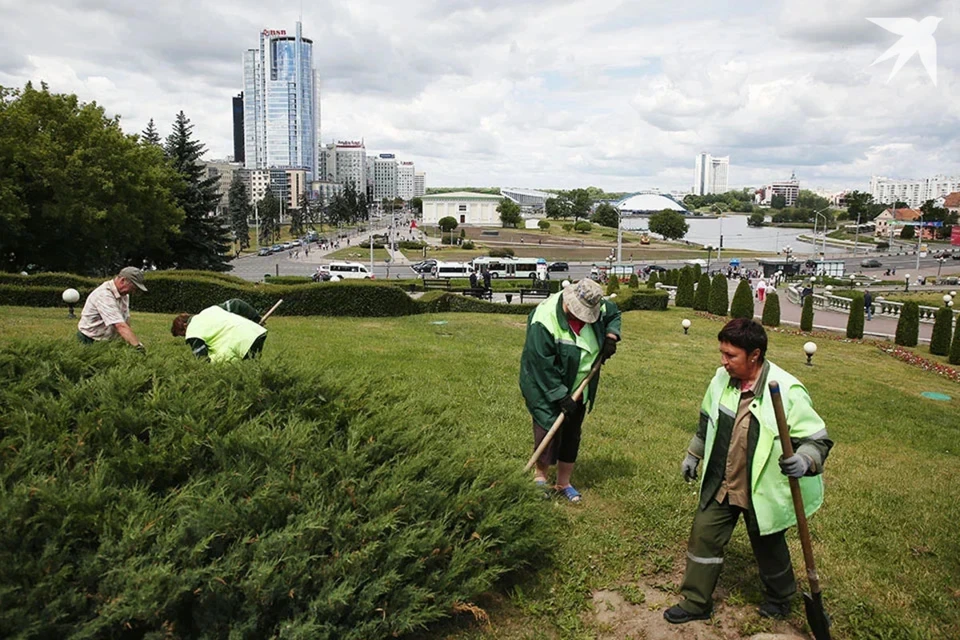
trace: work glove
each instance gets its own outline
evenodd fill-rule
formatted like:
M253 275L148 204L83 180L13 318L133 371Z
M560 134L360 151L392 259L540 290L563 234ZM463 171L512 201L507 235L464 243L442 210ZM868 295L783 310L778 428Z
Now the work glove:
M569 394L559 400L559 405L562 413L569 417L575 414L579 407L578 401L574 400Z
M811 465L810 459L803 455L797 453L787 458L780 458L779 463L782 473L787 476L794 478L802 478L807 472Z
M143 343L138 343L135 348L139 353L144 354L146 353L146 349Z
M695 481L698 477L697 470L700 460L700 459L688 452L682 463L681 468L683 477L686 482L690 482Z
M618 341L614 338L607 336L604 341L601 351L601 363L604 363L616 353Z

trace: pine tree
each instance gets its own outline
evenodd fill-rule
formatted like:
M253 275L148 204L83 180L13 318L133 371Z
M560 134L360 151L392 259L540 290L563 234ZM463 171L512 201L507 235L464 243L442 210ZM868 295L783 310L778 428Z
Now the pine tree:
M931 338L930 349L930 353L936 355L948 355L950 349L952 324L952 308L945 306L938 310L936 316Z
M151 144L157 146L161 146L162 141L160 135L155 126L154 120L151 118L149 121L147 126L141 134L141 139L144 144Z
M639 279L636 273L632 273L628 283L628 287L635 290L639 288Z
M606 295L618 292L620 288L619 278L615 275L611 275L607 283L606 290Z
M814 315L813 302L813 295L809 295L804 298L801 316L800 325L801 331L809 332L813 330Z
M728 311L729 303L728 285L726 277L722 273L718 273L713 279L710 290L710 295L709 312L715 315L722 316L726 316Z
M240 250L248 248L250 244L249 220L253 215L253 209L250 203L248 190L245 183L241 178L233 179L228 195L228 206L232 230L235 238L239 245Z
M864 298L862 294L858 293L853 295L846 329L846 336L851 339L862 339L864 334Z
M675 300L675 306L680 307L689 308L693 307L694 299L694 279L693 270L686 266L681 272Z
M647 289L655 289L658 281L658 275L656 271L651 271L649 278L647 282Z
M693 308L699 311L708 311L709 309L711 286L710 276L704 272L700 277L695 294Z
M698 282L703 272L700 263L694 263L693 268L694 282Z
M167 138L165 148L166 155L183 178L182 188L175 194L177 202L186 215L178 238L172 243L175 260L179 268L224 271L233 268L227 263L229 246L228 228L219 217L213 215L220 198L217 192L219 177L205 177L205 169L200 158L205 152L205 146L193 139L191 122L182 111L177 116L172 132Z
M762 317L762 324L765 326L776 327L780 325L780 310L779 295L774 291L770 291L766 296Z
M280 201L271 191L267 190L264 197L257 204L257 211L260 223L260 243L272 244L279 238L280 232L280 223L281 205Z
M958 315L950 350L948 358L948 363L956 365L960 364L960 315Z
M916 302L908 301L903 304L900 317L897 325L895 337L895 343L902 346L913 347L917 346L919 334L919 307Z
M748 280L741 279L736 289L730 309L730 317L735 318L753 319L754 314L754 308L753 293Z

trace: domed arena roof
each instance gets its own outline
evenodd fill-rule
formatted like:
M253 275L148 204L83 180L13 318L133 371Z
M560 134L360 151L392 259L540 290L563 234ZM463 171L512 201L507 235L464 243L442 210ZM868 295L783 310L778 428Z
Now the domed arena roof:
M685 214L690 213L683 206L671 197L654 193L639 193L627 197L615 204L622 213L652 213L661 211L665 209L673 210Z

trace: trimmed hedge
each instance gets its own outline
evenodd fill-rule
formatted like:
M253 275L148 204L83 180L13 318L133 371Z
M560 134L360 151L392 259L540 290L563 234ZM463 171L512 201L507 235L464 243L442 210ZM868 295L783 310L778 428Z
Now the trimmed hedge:
M801 331L809 332L813 330L814 317L813 300L813 296L811 295L805 297L802 308L800 326Z
M953 313L950 307L945 306L937 311L934 326L932 332L931 341L929 349L931 354L938 355L948 355L950 349Z
M895 337L895 343L902 346L913 347L917 346L919 334L919 305L915 302L905 302L902 307L901 314L897 325Z
M263 279L264 284L281 285L292 285L315 284L314 280L310 277L306 276L271 276Z
M713 279L710 290L710 295L709 312L715 315L722 316L727 316L729 304L727 278L721 273L717 273Z
M711 284L710 278L708 274L704 273L700 275L694 298L693 309L700 311L708 311L710 302Z
M626 289L618 293L615 301L621 311L650 310L659 311L663 311L667 310L669 299L669 294L665 291L632 290Z
M489 302L471 297L444 291L433 291L425 293L417 302L420 313L434 313L457 312L528 315L537 305L529 303L521 304L506 304Z
M948 358L948 362L951 364L960 365L960 316L958 316L954 330L953 338Z
M775 291L771 290L766 296L761 321L764 326L777 327L780 325L780 309L779 296Z
M865 315L864 298L862 293L857 292L853 295L846 329L846 336L851 339L862 339L864 334L864 319Z
M559 538L561 513L542 507L527 478L515 470L512 460L477 455L453 438L434 437L452 426L441 413L423 430L419 401L375 380L282 360L212 367L181 350L140 355L117 344L88 349L72 342L33 340L0 350L0 479L5 493L0 505L0 637L63 638L301 638L363 640L422 633L425 626L448 617L519 573L548 562Z
M752 319L754 315L754 308L753 293L749 283L746 279L741 279L737 286L730 309L730 314L731 318L735 318Z

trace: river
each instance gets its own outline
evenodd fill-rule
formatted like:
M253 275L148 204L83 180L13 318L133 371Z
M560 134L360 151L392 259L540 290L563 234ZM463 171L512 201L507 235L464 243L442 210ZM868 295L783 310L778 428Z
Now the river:
M796 241L800 234L810 235L813 230L771 227L751 227L747 225L748 215L731 215L721 218L686 217L689 229L684 239L698 244L719 246L721 231L723 236L723 247L769 252L779 251L789 245L797 257L813 253L813 245ZM639 230L648 228L649 218L638 216L625 216L623 220L623 229ZM832 247L828 244L826 248L826 254L837 254L851 251L840 247Z

